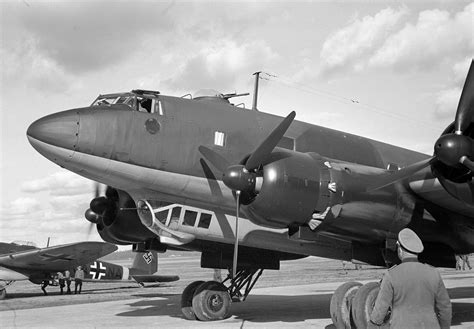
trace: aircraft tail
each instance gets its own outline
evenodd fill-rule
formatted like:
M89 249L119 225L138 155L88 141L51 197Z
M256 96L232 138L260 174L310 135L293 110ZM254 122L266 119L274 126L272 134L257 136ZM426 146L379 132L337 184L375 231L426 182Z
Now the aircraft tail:
M158 268L158 259L156 251L149 251L147 252L136 252L132 267L130 269L130 275L138 275L153 274L157 272Z

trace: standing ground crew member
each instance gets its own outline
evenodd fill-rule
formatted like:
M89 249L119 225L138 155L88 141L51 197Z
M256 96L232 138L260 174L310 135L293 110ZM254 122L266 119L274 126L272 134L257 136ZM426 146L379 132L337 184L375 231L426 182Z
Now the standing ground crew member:
M380 290L369 320L376 325L381 325L391 306L392 310L390 322L390 328L449 328L451 323L452 310L449 296L439 273L434 267L426 264L419 263L417 255L423 251L423 245L417 234L410 229L406 228L399 232L397 244L397 253L402 263L389 269L382 279Z
M66 283L67 291L66 293L69 294L71 294L71 288L70 290L71 281L71 277L69 269L68 271L67 269L64 273L64 278Z
M46 288L49 284L49 280L44 280L42 281L41 290L43 291L44 295L48 295L46 289Z
M60 294L62 295L64 293L65 281L64 275L60 272L57 272L57 276L58 282L60 289Z
M80 295L82 288L82 282L84 278L84 271L83 271L81 266L78 266L75 272L75 294L79 293Z

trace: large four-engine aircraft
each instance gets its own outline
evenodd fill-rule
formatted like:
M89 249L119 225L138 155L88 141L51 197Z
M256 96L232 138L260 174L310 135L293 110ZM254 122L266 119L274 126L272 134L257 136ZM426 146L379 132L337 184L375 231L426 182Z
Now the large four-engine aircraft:
M434 155L430 156L362 137L294 120L295 111L283 118L270 114L233 105L228 100L236 94L201 94L193 98L165 96L155 91L140 90L100 96L89 106L48 115L31 124L27 132L31 145L44 156L64 168L109 186L104 196L94 198L85 217L95 224L104 241L122 244L133 244L145 250L163 251L168 248L201 251L201 267L230 269L226 282L192 282L182 293L182 312L188 319L215 320L228 316L232 300L244 300L264 269L278 269L280 261L305 257L310 255L387 266L397 262L395 243L398 231L408 226L418 233L426 247L420 260L435 266L450 267L455 265L454 255L474 252L473 159L474 68L471 64L454 121L434 144ZM343 321L345 298L359 285L345 284L334 296L331 311L334 322ZM364 305L367 298L354 298ZM352 307L359 311L363 306Z

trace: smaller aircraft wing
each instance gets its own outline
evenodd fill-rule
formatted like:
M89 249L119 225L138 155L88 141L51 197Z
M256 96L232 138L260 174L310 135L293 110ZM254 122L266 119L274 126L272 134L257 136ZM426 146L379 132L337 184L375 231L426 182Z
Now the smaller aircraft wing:
M139 283L150 283L169 282L177 281L180 279L179 276L175 275L133 275L132 278Z
M118 249L116 245L102 242L80 242L44 248L17 252L0 256L0 266L26 272L33 271L40 271L44 272L61 271L85 264L111 253Z

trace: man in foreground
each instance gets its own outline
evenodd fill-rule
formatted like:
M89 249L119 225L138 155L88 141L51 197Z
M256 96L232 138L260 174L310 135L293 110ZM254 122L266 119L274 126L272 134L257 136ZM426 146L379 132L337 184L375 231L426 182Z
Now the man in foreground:
M434 267L418 262L418 254L422 252L424 247L418 236L411 229L405 228L399 232L397 244L397 253L402 263L389 269L382 279L380 290L369 320L376 325L382 325L390 307L391 309L390 328L449 328L451 323L452 310L449 296L439 273Z

